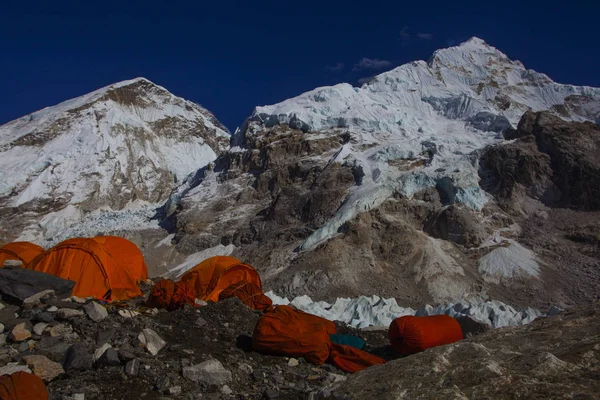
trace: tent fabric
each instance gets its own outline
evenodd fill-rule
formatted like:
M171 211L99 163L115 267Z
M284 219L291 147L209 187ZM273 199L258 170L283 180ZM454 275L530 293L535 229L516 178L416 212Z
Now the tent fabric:
M404 355L412 354L423 351L429 348L452 343L463 339L461 328L457 320L447 315L435 315L433 316L404 316L393 320L389 328L388 333L389 339L393 348L400 353Z
M234 283L244 280L255 284L260 288L262 288L260 277L254 268L233 257L227 256L216 256L208 259L197 265L181 277L180 282L184 282L192 287L195 293L195 297L205 301L218 301L220 293L229 286Z
M142 253L138 247L132 242L123 238L115 236L97 236L92 238L94 240L103 245L108 252L112 255L120 266L128 271L131 276L138 282L148 279L148 273L146 264Z
M0 377L0 400L49 400L49 395L44 383L41 378L33 374L21 371L8 375L4 375Z
M333 343L330 357L328 361L335 366L342 370L350 373L354 373L362 370L368 367L385 363L386 361L379 357L362 350L356 348L352 346Z
M175 286L175 290L171 302L171 309L175 310L180 308L184 306L184 304L188 304L194 307L196 307L195 301L196 297L194 288L190 284L186 282L178 282Z
M244 304L253 309L265 312L269 312L273 309L272 300L263 293L262 289L253 283L244 280L233 284L224 289L219 295L219 300L221 300L232 297L236 297L241 300Z
M28 242L11 242L13 243L8 243L1 247L0 248L0 268L3 268L4 261L9 260L20 260L23 264L23 266L27 265L32 260L40 254L44 252L44 250L41 246Z
M150 308L155 308L171 310L171 304L172 300L175 290L176 283L174 281L167 279L163 279L153 285L150 292L149 296L146 302L146 306Z
M76 238L64 241L38 256L28 264L27 268L57 276L66 279L72 280L76 282L73 292L74 296L85 297L92 296L98 299L115 300L125 300L143 295L141 291L137 286L135 278L107 251L105 247L93 239L81 238Z
M279 305L273 311L263 314L255 327L252 338L252 345L254 350L266 354L294 357L303 357L307 361L316 365L320 365L327 361L331 352L331 342L329 336L337 331L334 323L323 318L296 310L289 306Z

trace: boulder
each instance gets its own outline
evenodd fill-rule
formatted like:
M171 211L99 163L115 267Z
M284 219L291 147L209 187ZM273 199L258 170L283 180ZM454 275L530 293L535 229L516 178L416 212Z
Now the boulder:
M7 296L22 301L47 290L53 290L55 295L60 298L66 297L70 295L75 284L73 281L62 279L52 275L28 269L0 269L0 292L3 296Z
M138 374L140 365L140 360L136 358L127 362L125 366L125 372L126 374L131 376L135 376Z
M56 314L59 318L68 320L80 317L84 315L84 312L80 310L73 309L67 308L63 308L58 310Z
M2 367L0 367L0 376L5 375L10 375L16 372L23 371L23 372L32 373L31 369L28 366L19 364L20 363L12 362L14 363L9 363Z
M98 322L106 318L108 315L106 308L96 302L93 301L84 306L84 309L87 314L94 322Z
M84 345L80 343L76 343L71 346L68 351L66 357L64 364L64 368L67 372L83 370L91 369L94 361L92 355Z
M166 341L159 337L157 333L150 329L143 329L141 333L139 334L138 338L151 355L155 355L166 345Z
M46 357L41 355L29 355L24 357L23 356L23 361L30 367L33 373L43 379L44 381L49 382L65 372L61 364L52 361Z
M94 355L94 361L96 361L97 362L108 349L111 348L111 345L107 343L105 343L100 347L95 350Z
M48 333L53 337L62 337L66 335L70 334L74 331L71 325L63 324L58 324L47 328Z
M40 322L33 326L33 331L36 335L41 336L46 328L49 324L45 322Z
M23 300L23 305L33 305L41 303L41 299L45 297L54 296L55 292L51 289L47 289L37 293Z
M26 327L26 323L20 323L16 325L15 325L10 334L10 339L16 342L19 342L30 338L31 337L31 333Z
M210 385L223 385L232 380L232 373L228 370L216 359L212 359L195 365L183 368L183 375L185 378L195 382L201 382Z
M121 365L121 362L117 351L113 348L108 348L101 356L98 361L98 365L103 366L117 366Z

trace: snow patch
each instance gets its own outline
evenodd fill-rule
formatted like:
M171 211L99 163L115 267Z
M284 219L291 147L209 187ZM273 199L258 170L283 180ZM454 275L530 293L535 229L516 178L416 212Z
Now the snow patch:
M524 247L514 240L510 239L505 239L506 245L496 248L484 256L479 259L478 266L479 272L483 275L486 280L497 282L503 278L509 279L519 277L538 277L540 269L537 257L534 252Z
M234 244L230 244L226 246L220 244L218 245L190 255L181 264L168 268L169 271L163 277L174 280L178 280L182 276L188 271L203 261L211 257L218 256L228 256L232 254L235 248Z

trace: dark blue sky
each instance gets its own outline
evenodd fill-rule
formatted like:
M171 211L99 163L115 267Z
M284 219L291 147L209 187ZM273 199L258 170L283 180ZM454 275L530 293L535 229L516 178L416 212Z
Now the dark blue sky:
M388 69L385 62L363 62L364 66L378 66L383 69L352 69L363 58L384 60L395 66L417 59L427 59L433 50L477 36L533 69L546 73L555 81L580 85L600 86L600 3L595 1L543 2L504 1L500 2L400 1L312 1L201 1L58 1L5 1L0 9L0 124L117 81L143 76L181 96L205 106L232 130L250 114L254 106L275 103L316 87L347 81L355 84L358 79Z

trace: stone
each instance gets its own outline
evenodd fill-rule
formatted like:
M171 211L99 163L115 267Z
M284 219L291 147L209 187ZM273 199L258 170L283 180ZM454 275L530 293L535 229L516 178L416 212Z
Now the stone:
M98 322L106 318L108 315L106 308L96 302L91 302L83 307L87 314L94 322Z
M78 393L72 395L69 400L85 400L85 394L83 393Z
M252 374L253 372L253 367L246 363L240 363L238 367L240 371L241 371L247 374Z
M85 346L81 343L76 343L71 346L67 352L66 357L64 364L64 368L67 372L76 371L87 370L92 368L94 360L91 354Z
M157 355L160 350L166 345L166 341L159 337L157 333L150 329L143 329L141 333L139 334L138 338L140 341L148 351L148 352L154 356Z
M61 364L54 362L50 360L46 357L41 355L30 355L23 357L23 361L30 367L33 373L43 379L44 381L49 382L65 372Z
M111 345L107 343L105 343L100 347L95 350L94 355L94 361L97 362L101 357L104 353L104 352L110 348L111 348Z
M64 319L72 319L80 317L84 315L84 312L80 310L67 308L62 308L57 311L57 317Z
M46 328L49 324L44 322L39 322L33 327L33 331L36 335L41 336Z
M233 392L231 388L227 385L223 385L220 391L225 395L231 395Z
M55 292L55 291L51 289L47 289L37 293L23 300L23 305L30 305L41 304L41 299L45 297L52 296L54 296Z
M195 325L199 327L201 327L207 324L207 322L204 318L200 317L198 317L195 322Z
M26 324L24 323L18 323L12 330L10 334L10 339L16 342L18 342L26 340L30 338L31 336L31 332L26 328Z
M102 355L98 360L98 364L102 366L117 366L121 365L121 361L118 354L117 350L116 350L112 348L108 348Z
M23 341L18 345L17 350L20 354L21 353L31 350L33 347L31 343L31 341ZM35 344L35 342L32 343Z
M125 372L127 375L134 376L138 375L139 371L140 364L140 360L136 358L127 362L125 366Z
M177 395L181 394L182 388L181 390L181 386L172 386L174 387L170 387L167 391L168 394L174 396L172 395Z
M54 314L46 311L39 310L35 310L33 311L32 320L35 321L49 323L54 322Z
M6 344L6 342L8 335L4 333L0 335L0 346L2 346Z
M297 366L298 364L299 366L299 361L295 358L290 358L288 361L288 366L293 367Z
M0 294L22 301L46 290L54 290L56 297L64 297L70 295L75 284L74 281L67 280L45 273L24 268L17 269L0 269Z
M161 376L163 377L159 377L155 385L156 390L160 392L164 392L170 385L170 380L168 376Z
M5 328L3 324L1 322L0 324L0 333L3 333Z
M53 313L58 311L58 307L54 306L51 306L45 311Z
M267 389L264 393L264 397L269 400L275 399L279 398L279 393L276 391L272 389Z
M53 346L47 347L43 349L40 349L39 353L49 358L54 361L61 363L64 363L67 354L71 346L70 344L61 341Z
M5 260L3 263L3 267L9 269L23 268L23 264L22 261L18 260Z
M136 358L136 357L132 352L122 349L121 348L118 352L120 360L123 362L128 362Z
M136 316L140 315L140 313L135 311L129 310L119 310L118 313L120 316L127 319L136 317Z
M28 373L32 373L31 369L28 366L19 364L20 363L12 362L14 363L9 363L6 365L0 368L0 376L5 375L10 375L16 372L23 371Z
M6 328L7 327L10 326L9 323L17 318L17 314L16 313L20 310L19 307L13 305L9 305L0 310L0 322L4 324Z
M222 385L232 380L232 374L230 370L225 369L221 363L217 359L213 359L188 367L183 368L183 377L195 382L200 382L212 385Z
M96 342L97 346L101 346L104 344L109 342L113 337L115 333L115 329L109 329L111 330L102 331L98 331L97 335L96 336Z
M73 331L72 326L64 324L59 324L47 328L47 330L51 337L60 337L73 333Z
M77 296L72 296L70 297L71 301L72 301L79 304L84 304L88 301L87 300L86 298L82 298Z
M197 297L195 300L195 304L199 306L205 306L209 304L206 301L198 299Z

